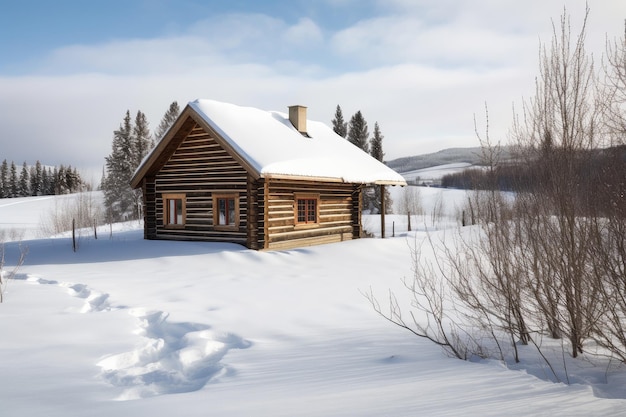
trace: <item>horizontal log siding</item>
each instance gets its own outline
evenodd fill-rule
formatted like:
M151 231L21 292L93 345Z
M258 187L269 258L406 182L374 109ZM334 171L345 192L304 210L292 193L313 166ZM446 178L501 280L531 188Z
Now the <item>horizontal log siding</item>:
M247 247L256 250L264 248L264 191L263 181L261 180L257 181L250 176L248 177L247 192L248 209L247 214L248 215L247 222Z
M354 230L353 219L353 192L356 186L349 184L300 181L282 181L274 180L269 182L267 201L268 233L266 245L266 249L281 249L314 245L316 244L336 242L352 239ZM300 194L315 194L320 196L319 203L319 224L312 227L296 225L294 212L295 206L295 195Z
M143 181L143 201L147 203L144 204L144 239L157 239L156 231L157 227L156 222L156 206L155 202L156 198L156 194L155 177L145 177Z
M156 239L199 240L248 244L246 235L248 203L247 192L247 172L203 129L196 125L190 132L156 176L155 187L155 210ZM232 193L239 192L239 207L240 221L238 230L228 231L217 231L213 229L213 193ZM164 211L162 194L184 193L186 197L186 218L184 228L168 228L163 225L163 215Z
M361 194L363 191L363 186L356 187L353 192L352 207L352 214L353 236L356 238L360 238L363 236L361 219L362 207L362 201Z

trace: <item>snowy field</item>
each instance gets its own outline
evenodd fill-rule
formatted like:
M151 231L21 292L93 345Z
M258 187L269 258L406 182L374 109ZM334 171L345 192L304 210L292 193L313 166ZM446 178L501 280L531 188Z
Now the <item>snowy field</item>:
M430 228L437 235L456 227L458 208L466 196L460 191L421 188L425 216L412 222L413 232L407 233L403 216L387 216L387 237L395 225L396 237L366 239L285 251L255 252L236 245L142 240L141 224L129 223L101 228L97 241L87 232L80 237L78 251L74 254L69 237L39 237L39 222L58 197L0 200L0 227L30 250L16 280L9 282L0 311L0 416L107 416L300 416L625 416L626 400L601 398L601 391L618 397L626 384L606 373L593 382L567 385L542 379L536 369L510 370L497 361L467 362L447 357L437 346L407 333L378 317L360 291L371 289L383 299L389 288L402 292L401 278L411 276L410 245ZM435 218L429 214L434 204L443 199L447 218ZM6 244L8 265L15 258L18 242ZM369 217L363 220L369 231L379 232L378 219Z

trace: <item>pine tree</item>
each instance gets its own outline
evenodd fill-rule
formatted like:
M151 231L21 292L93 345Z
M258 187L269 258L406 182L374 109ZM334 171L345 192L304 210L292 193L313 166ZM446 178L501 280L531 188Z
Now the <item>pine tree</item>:
M352 116L352 117L349 123L349 128L347 137L350 142L361 149L367 153L369 153L369 135L367 123L363 117L360 110Z
M379 127L378 122L375 122L373 136L370 143L370 155L379 161L383 162L384 155L382 147L382 141L384 137L381 133Z
M382 143L384 137L381 132L378 122L375 122L373 136L370 143L371 148L370 151L371 156L383 163L384 155ZM381 187L375 187L374 197L372 203L377 212L381 213ZM392 213L392 207L393 203L388 189L384 188L385 196L385 213L388 214Z
M339 105L337 105L335 114L335 118L332 120L333 128L334 132L344 138L347 136L348 131L347 126L347 122L344 120L341 108Z
M30 195L30 179L29 170L25 161L23 163L19 178L18 191L18 195L21 197L25 197Z
M67 185L66 169L62 163L56 171L55 180L55 190L54 194L57 195L65 194L68 188Z
M136 158L133 152L132 129L130 113L128 110L119 129L114 131L111 154L105 158L107 175L104 182L101 186L104 193L106 207L111 221L117 221L122 220L133 213L135 196L129 184L132 175L136 166Z
M180 113L180 109L177 100L171 103L169 108L164 115L154 135L157 142L161 140L170 127L171 127L178 117Z
M39 160L37 160L35 166L31 167L30 176L30 191L32 196L37 196L42 195L42 168L41 164Z
M46 169L45 167L42 167L41 180L41 195L49 195L51 194L50 189L50 168Z
M71 165L69 165L66 170L65 173L65 185L66 183L68 193L72 193L76 192L79 188L79 182L77 174L77 171L72 169Z
M134 126L132 129L132 167L133 172L139 165L143 159L147 154L151 147L151 137L148 125L148 122L144 113L138 110L135 120Z
M6 159L5 158L0 166L0 198L8 198L10 193L9 186L9 167Z
M48 177L50 182L49 195L53 195L57 194L57 189L58 189L57 185L58 179L58 168L55 166L49 173Z
M9 184L9 197L10 197L14 198L18 196L18 188L19 190L18 180L17 169L15 164L13 160L11 163L10 169Z

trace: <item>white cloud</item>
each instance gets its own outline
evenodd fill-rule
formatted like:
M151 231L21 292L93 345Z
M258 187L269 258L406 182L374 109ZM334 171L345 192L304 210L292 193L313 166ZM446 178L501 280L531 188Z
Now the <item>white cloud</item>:
M381 65L393 63L419 63L442 67L459 66L474 66L507 65L513 60L519 59L521 51L525 56L537 46L526 37L508 33L502 33L480 27L465 27L447 22L435 25L428 23L416 16L387 16L362 22L336 34L332 41L333 48L341 55L346 55L367 65Z
M286 41L297 45L308 46L312 44L316 44L323 41L323 35L321 30L317 24L312 20L308 18L301 18L296 24L288 28L285 32L284 37Z

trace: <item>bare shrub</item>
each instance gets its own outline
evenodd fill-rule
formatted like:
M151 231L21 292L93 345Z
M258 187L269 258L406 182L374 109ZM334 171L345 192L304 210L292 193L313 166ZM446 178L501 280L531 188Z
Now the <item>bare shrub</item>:
M24 261L28 251L27 247L18 244L18 254L16 259L12 263L12 267L8 270L6 270L6 246L5 248L6 234L4 231L0 231L0 302L1 304L4 300L6 288L8 284L15 276Z
M401 196L399 203L399 212L402 214L407 214L420 216L424 214L424 210L421 199L421 192L419 187L409 185L403 188Z
M445 205L442 192L439 192L437 195L430 212L431 226L434 228L440 223L444 216L445 212Z
M102 207L92 193L81 193L75 195L74 198L64 198L61 200L57 199L51 211L43 215L40 225L42 232L45 236L55 235L64 232L72 230L72 224L74 220L76 228L86 228L91 227L103 220Z
M399 302L395 293L389 290L386 306L382 304L374 294L372 288L367 293L363 293L377 313L390 322L406 330L419 337L424 338L442 347L447 354L465 361L469 357L479 353L479 346L465 329L460 325L454 306L454 301L447 282L439 269L440 265L434 264L421 258L424 242L416 242L411 248L413 276L402 281L410 296L411 304L409 309ZM429 237L430 249L435 247Z

